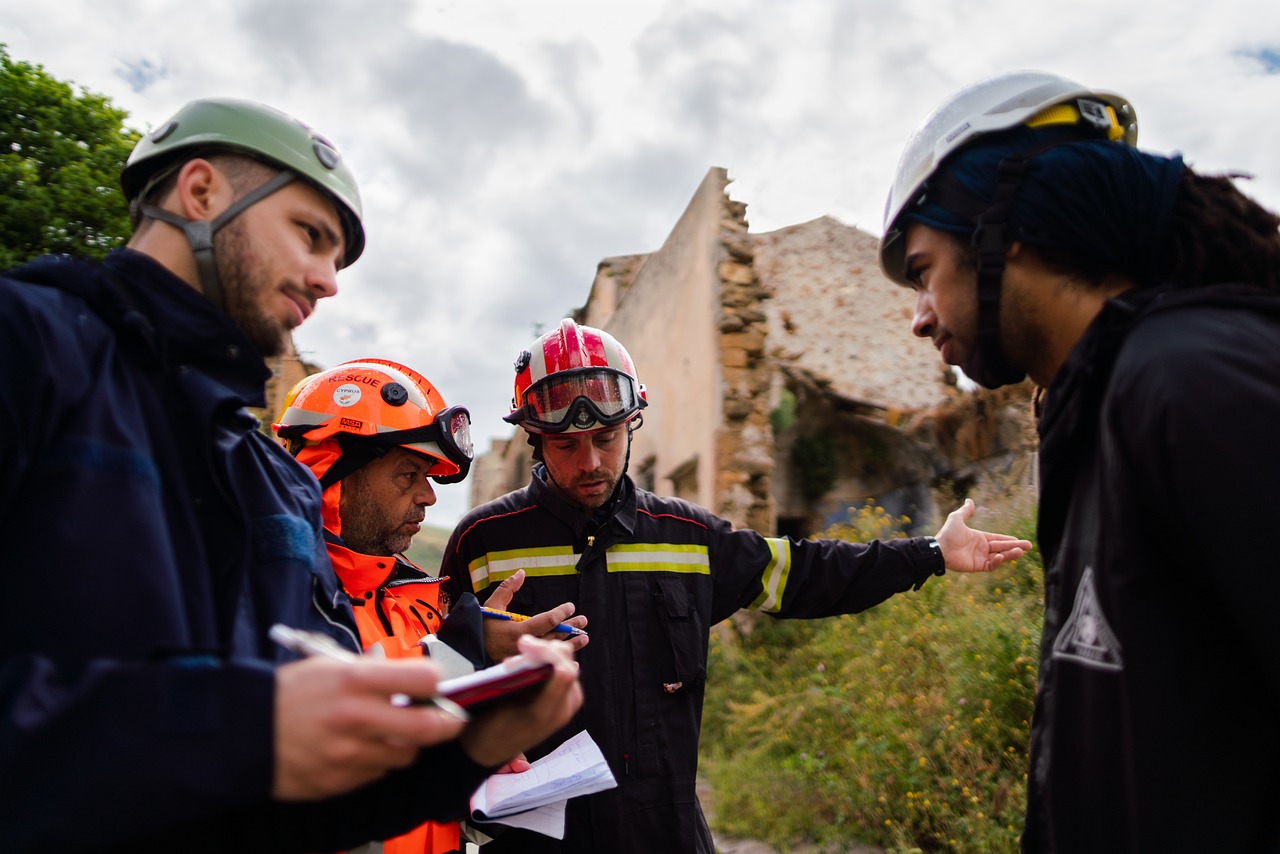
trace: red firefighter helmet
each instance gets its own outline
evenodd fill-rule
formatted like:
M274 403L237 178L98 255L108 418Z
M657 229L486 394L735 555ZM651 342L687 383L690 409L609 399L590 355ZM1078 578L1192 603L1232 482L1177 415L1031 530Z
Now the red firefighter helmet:
M647 404L646 389L639 381L633 361L626 349L608 332L578 324L567 318L561 321L557 329L541 336L516 361L512 410L504 419L538 435L596 431L633 420Z
M407 366L388 360L368 358L346 362L301 380L289 393L281 417L273 426L280 438L312 444L334 439L341 447L340 459L319 477L326 488L396 445L431 458L435 461L427 473L440 483L454 483L466 477L473 457L469 411L462 406L448 406L439 392L428 380Z

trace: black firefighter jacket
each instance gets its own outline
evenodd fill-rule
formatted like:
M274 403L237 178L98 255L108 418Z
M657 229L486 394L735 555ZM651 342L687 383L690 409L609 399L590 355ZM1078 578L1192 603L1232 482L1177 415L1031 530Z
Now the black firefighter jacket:
M561 501L543 479L540 465L528 486L471 511L459 523L447 547L441 572L458 591L473 590L484 601L494 586L521 568L527 577L509 608L532 615L570 601L589 619L590 642L579 654L585 706L568 727L528 756L534 760L585 728L599 745L620 785L615 789L569 801L564 842L525 832L508 832L485 850L628 852L712 852L712 842L694 790L710 628L741 608L753 608L780 618L820 617L862 611L943 571L943 560L929 538L899 539L865 545L834 541L794 541L737 529L699 506L636 489L624 475L605 519L598 521Z

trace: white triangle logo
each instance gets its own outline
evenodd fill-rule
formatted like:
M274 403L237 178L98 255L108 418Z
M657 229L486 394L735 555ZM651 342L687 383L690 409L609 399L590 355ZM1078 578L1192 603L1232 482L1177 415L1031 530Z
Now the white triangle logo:
M1097 596L1092 566L1086 568L1078 588L1073 610L1054 643L1052 657L1056 659L1069 659L1093 668L1111 671L1123 670L1120 644L1103 613Z

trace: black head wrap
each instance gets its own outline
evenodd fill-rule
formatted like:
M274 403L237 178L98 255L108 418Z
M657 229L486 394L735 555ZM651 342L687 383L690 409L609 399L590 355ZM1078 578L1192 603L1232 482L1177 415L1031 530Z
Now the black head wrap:
M1042 249L1055 249L1085 271L1124 274L1142 287L1156 284L1180 179L1186 169L1180 156L1165 157L1144 152L1118 142L1081 138L1078 130L1052 127L1034 129L1022 127L985 137L950 156L926 183L917 200L902 217L973 240L980 221L997 224L980 242L983 251L999 260L985 291L980 271L980 314L978 382L991 388L1020 380L1023 373L1007 363L998 335L999 278L1003 254L1014 241Z
M976 217L992 202L1000 162L1011 154L1032 154L1011 206L1007 222L1010 241L1065 250L1087 268L1127 274L1141 285L1152 285L1168 230L1178 186L1185 168L1180 154L1168 157L1147 153L1118 142L1080 139L1061 130L1020 128L987 137L951 156L925 186L923 200L904 214L909 219L967 237L974 232ZM931 183L961 187L973 199L969 208L929 192Z

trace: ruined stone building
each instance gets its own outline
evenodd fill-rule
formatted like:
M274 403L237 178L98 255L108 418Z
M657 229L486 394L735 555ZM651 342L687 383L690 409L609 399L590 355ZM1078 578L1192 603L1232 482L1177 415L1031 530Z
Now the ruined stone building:
M269 436L275 436L269 425L277 419L283 410L285 398L296 383L308 376L323 369L299 357L291 338L285 354L265 360L272 373L265 386L267 406L263 409L249 409L262 423L262 428Z
M745 204L729 199L727 171L712 168L661 248L653 254L604 259L576 321L609 330L627 347L648 390L649 406L633 441L629 474L644 488L697 502L741 526L802 537L848 519L848 512L874 500L894 516L909 515L912 531L932 531L957 497L1024 474L1031 455L1028 388L1018 387L994 393L961 391L928 340L911 336L912 295L885 279L878 268L876 237L828 217L762 234L749 233ZM527 483L531 452L521 431L477 460L470 477L472 506Z

